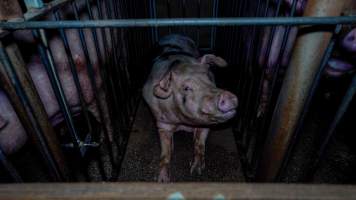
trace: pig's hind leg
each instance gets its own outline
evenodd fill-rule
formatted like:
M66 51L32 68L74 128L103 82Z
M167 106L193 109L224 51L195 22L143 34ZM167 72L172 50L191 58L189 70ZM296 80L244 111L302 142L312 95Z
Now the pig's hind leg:
M190 173L192 174L196 171L200 176L203 169L204 171L205 165L205 147L206 141L209 131L209 129L207 128L196 128L194 131L194 159L191 165Z

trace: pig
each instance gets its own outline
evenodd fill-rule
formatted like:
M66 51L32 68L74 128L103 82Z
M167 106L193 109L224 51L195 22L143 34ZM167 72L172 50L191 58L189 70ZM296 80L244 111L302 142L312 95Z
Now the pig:
M261 92L259 101L259 105L257 109L257 117L263 116L266 111L268 102L268 98L271 93L270 88L273 76L276 70L276 67L279 63L281 68L284 68L288 65L294 45L298 32L298 27L290 27L287 37L284 52L281 52L282 44L284 36L287 32L286 26L276 26L273 36L271 27L266 27L263 32L261 43L261 48L259 52L258 59L258 64L264 71L265 76L264 77L261 84ZM296 6L295 9L295 15L302 15L306 5L307 0L282 0L284 7L284 15L289 16L294 2ZM272 40L269 53L267 56L268 43L271 36ZM274 11L271 9L267 15L272 16ZM272 2L277 5L278 1L276 0Z
M88 62L85 58L84 52L81 45L78 31L73 29L67 29L65 32L68 39L69 46L78 76L83 97L88 110L98 122L102 123L108 132L110 142L113 142L113 131L106 102L106 97L103 88L103 82L100 75L100 69L97 54L101 54L104 61L105 59L102 37L101 33L97 30L99 43L101 52L96 52L93 36L89 29L83 29L84 36L88 50L90 61L93 67L95 79L95 85L98 91L98 102L94 98L94 92L88 75L87 66ZM0 147L6 155L10 155L18 151L25 143L27 139L27 134L11 104L5 92L0 89ZM60 110L58 103L45 68L39 56L36 52L26 52L30 58L26 66L41 100L47 113L49 119L54 127L65 120ZM49 49L51 50L60 81L73 116L78 115L82 112L78 94L63 43L60 38L59 34L48 34ZM35 41L30 30L20 30L14 32L13 36L16 42L23 44L35 45ZM98 105L103 109L103 122L99 116ZM63 18L70 14L67 8L66 12L60 12ZM94 16L97 16L97 8L94 6ZM81 14L81 18L87 18L87 14ZM86 8L81 3L80 9ZM46 18L51 20L51 17Z
M259 104L257 110L257 117L263 117L268 107L268 98L271 94L271 86L273 75L276 71L277 64L280 68L284 69L288 66L298 32L298 27L291 27L287 38L284 52L280 52L283 38L286 28L282 26L277 26L274 35L270 36L272 31L270 27L265 28L261 42L261 49L258 56L258 64L264 71L264 77L261 83L261 93L259 99ZM340 42L341 51L344 52L342 58L330 58L326 67L324 74L330 77L339 77L352 71L354 65L352 64L355 59L356 45L356 30L352 29ZM297 16L302 15L307 4L307 0L284 0L285 10L285 14L289 16L293 3L296 3L296 11L295 13ZM268 41L271 36L272 41L269 55L265 55L268 47ZM273 2L277 4L277 0Z
M344 60L342 60L338 58L330 58L328 61L325 71L325 74L329 77L339 77L346 74L350 73L354 71L355 67L354 65Z
M353 29L342 39L341 44L342 48L347 51L351 53L356 53L356 28Z
M158 177L158 182L170 182L169 168L171 157L173 150L173 136L174 132L181 130L194 133L194 158L191 164L190 173L196 173L200 174L205 167L205 145L209 130L209 125L225 122L230 119L235 115L238 102L237 97L230 92L220 89L216 87L213 75L208 69L212 66L224 67L228 65L223 58L210 54L204 55L200 57L199 52L193 40L185 36L179 35L169 35L162 38L158 43L160 54L155 58L151 72L143 88L143 97L150 108L155 118L160 140L161 150Z

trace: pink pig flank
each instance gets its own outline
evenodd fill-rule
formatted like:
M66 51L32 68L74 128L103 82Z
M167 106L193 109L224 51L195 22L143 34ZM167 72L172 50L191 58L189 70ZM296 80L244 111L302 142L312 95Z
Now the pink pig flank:
M93 115L96 120L104 125L108 132L110 141L113 141L113 130L111 127L111 122L106 104L106 99L102 85L102 81L99 72L100 68L97 55L101 54L103 59L106 59L102 45L100 49L103 51L96 53L94 39L89 28L83 31L89 55L90 60L86 60L84 52L82 48L78 31L73 29L64 30L68 40L69 46L78 76L80 86L84 100L88 107L88 111ZM22 125L5 92L0 89L0 147L5 154L10 155L18 151L27 141L27 136L25 128ZM46 112L51 123L54 126L64 121L64 118L51 85L50 80L38 54L34 52L27 52L31 58L26 66L42 102L45 107ZM72 73L70 69L70 64L65 51L64 45L59 36L55 34L48 37L49 47L52 52L54 63L57 69L59 78L69 106L73 115L78 115L82 111L80 104L79 95L76 88ZM18 43L35 45L35 41L30 31L26 30L19 30L14 32L14 38ZM93 90L86 67L89 61L92 63L95 76L95 83L98 90L98 103L94 98ZM98 104L102 105L104 122L100 120L98 108ZM99 45L103 43L103 36L98 34ZM80 15L80 19L87 19L88 15L84 13ZM82 1L78 8L84 9L84 1ZM94 6L94 16L98 16L97 8ZM61 15L67 16L62 10Z
M178 35L169 35L160 40L159 45L162 51L160 55L156 58L150 75L143 89L143 97L149 106L155 117L161 144L161 153L158 180L160 182L170 182L169 168L173 146L173 133L177 131L182 130L194 133L194 159L191 165L190 173L196 172L201 175L201 171L205 166L205 144L209 131L208 126L224 122L230 119L235 115L238 102L237 98L234 94L216 87L212 73L209 70L210 66L226 67L226 60L211 54L200 57L194 42L190 39L186 37Z

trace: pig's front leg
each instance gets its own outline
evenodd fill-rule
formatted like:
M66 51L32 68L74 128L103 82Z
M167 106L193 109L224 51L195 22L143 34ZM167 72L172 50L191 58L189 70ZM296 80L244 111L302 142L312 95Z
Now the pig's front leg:
M196 128L194 131L194 159L191 165L190 173L192 174L196 171L200 176L202 171L205 167L205 145L209 130L208 128Z
M169 170L170 166L171 156L173 149L173 140L174 126L158 123L158 129L161 145L161 151L159 169L158 182L169 182L170 180Z

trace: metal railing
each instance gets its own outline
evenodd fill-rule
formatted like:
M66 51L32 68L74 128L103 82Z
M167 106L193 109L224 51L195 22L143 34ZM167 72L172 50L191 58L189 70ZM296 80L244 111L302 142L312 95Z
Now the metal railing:
M232 67L225 86L238 94L240 100L239 113L234 122L234 128L237 144L243 155L242 161L245 167L246 174L251 180L255 178L263 150L263 145L267 142L267 150L272 143L268 143L268 134L274 112L281 89L284 76L280 62L287 44L288 36L292 27L324 27L330 35L329 45L323 55L317 74L310 91L304 91L308 99L301 110L306 110L317 87L321 75L335 43L342 25L356 25L356 16L307 16L303 17L295 16L296 0L293 1L291 11L287 17L281 12L282 0L275 3L268 1L211 1L212 9L210 16L202 17L200 8L201 0L193 1L198 5L195 18L187 18L187 10L189 6L185 1L179 1L182 5L181 18L172 18L171 1L166 0L167 19L159 15L162 10L158 10L156 1L122 0L84 0L80 1L56 0L46 4L30 4L34 5L43 5L33 9L28 2L28 11L20 18L0 22L1 36L0 56L1 62L0 70L1 89L5 90L27 131L36 143L55 181L74 180L68 173L67 164L63 161L67 155L62 155L62 148L73 148L77 158L83 159L90 148L98 149L99 153L108 155L114 172L109 174L103 169L99 169L104 180L114 180L119 168L125 149L143 81L149 72L148 67L141 68L151 61L146 58L154 44L164 32L175 32L173 28L182 27L176 32L187 33L190 28L196 28L195 36L198 43L207 37L210 48L206 51L217 53L226 59ZM34 42L30 45L35 47L48 76L65 122L66 134L70 142L63 145L58 139L45 112L45 106L37 93L25 63L17 64L9 49L18 52L13 54L20 56L25 52L17 50L22 44L15 41L13 33L30 29ZM263 29L270 26L271 30L267 40L268 47L264 57L269 57L274 36L277 26L285 26L280 50L277 57L278 61L270 79L270 92L267 96L268 111L261 117L256 117L261 95L263 95L263 82L268 75L266 69L257 67ZM81 113L85 119L84 125L89 131L83 136L76 123L58 71L58 65L54 59L55 53L50 44L53 36L58 37L63 47L80 105ZM98 115L96 119L101 122L102 133L95 133L95 128L90 118L89 103L86 101L73 51L71 47L70 30L74 30L78 37L78 45L83 52L86 72ZM320 151L320 155L355 92L354 80L331 127L327 138ZM21 181L18 174L1 152L0 159L7 170L11 173L14 180ZM94 64L88 42L92 42L98 62ZM278 172L283 171L288 159L274 167ZM301 116L295 135L303 125L304 112ZM209 28L207 36L200 34L205 27ZM103 87L96 86L99 78L103 83ZM101 156L96 155L97 162L103 162ZM112 122L109 126L103 125L108 119ZM95 71L96 66L100 66L99 75ZM69 17L63 16L63 12L69 12ZM110 136L110 130L115 131L114 136ZM80 167L87 167L83 160ZM86 13L86 18L80 15ZM90 35L91 41L87 41Z

